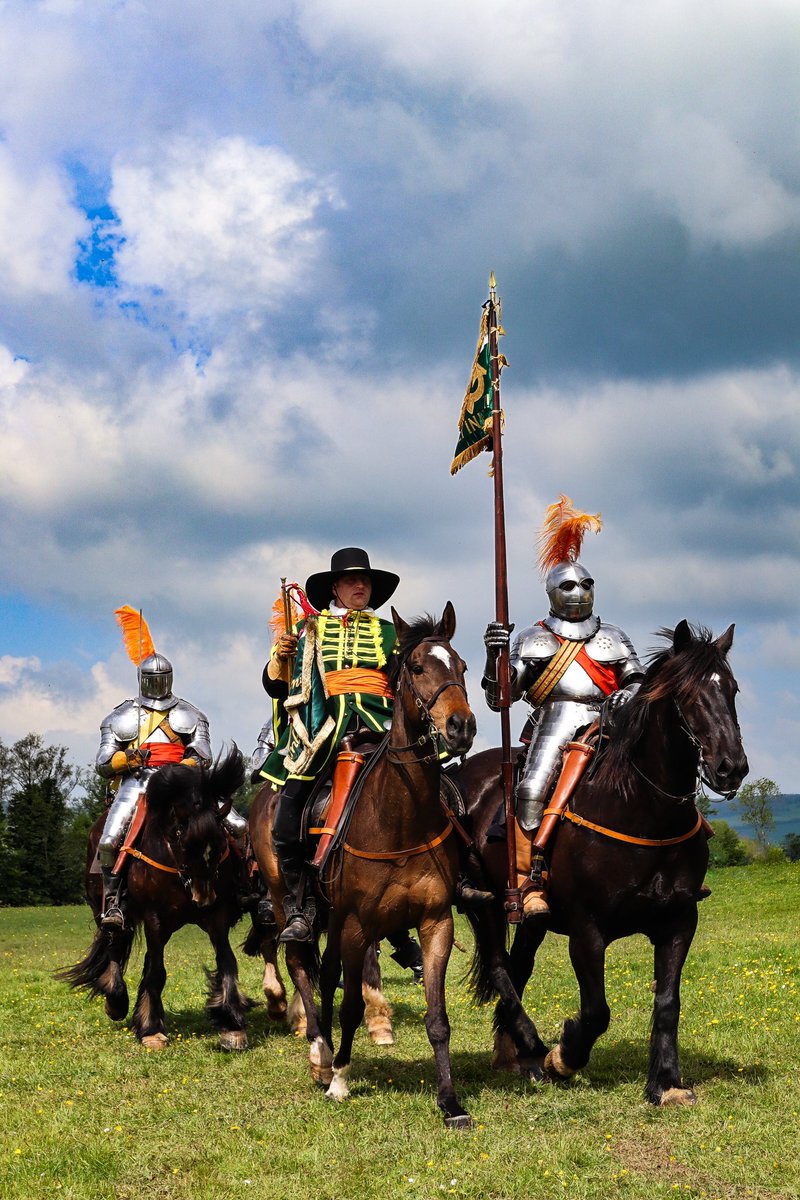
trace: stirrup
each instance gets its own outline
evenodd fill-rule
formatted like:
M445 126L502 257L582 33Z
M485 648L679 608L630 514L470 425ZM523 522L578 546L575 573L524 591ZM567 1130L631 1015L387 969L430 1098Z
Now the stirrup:
M124 914L118 903L112 901L107 908L102 914L100 920L100 928L108 930L125 930L125 921Z
M284 927L277 939L279 943L296 942L311 942L314 938L313 922L314 914L309 915L305 910L297 909L288 917Z
M541 883L529 878L522 883L519 889L522 900L522 916L523 920L533 919L550 915L550 910L546 898L544 889Z
M455 890L456 904L459 911L488 903L494 900L494 894L477 886L467 876L461 876L457 881Z

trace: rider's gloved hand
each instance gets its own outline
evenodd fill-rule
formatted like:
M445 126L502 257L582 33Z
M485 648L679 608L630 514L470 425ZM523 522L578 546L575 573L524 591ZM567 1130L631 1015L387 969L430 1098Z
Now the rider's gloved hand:
M283 633L278 636L275 643L275 655L280 661L284 662L291 658L296 654L298 642L297 636L287 633Z
M514 628L514 624L506 625L496 621L488 623L484 636L484 644L489 658L496 658L500 650L508 647L510 640L510 635Z

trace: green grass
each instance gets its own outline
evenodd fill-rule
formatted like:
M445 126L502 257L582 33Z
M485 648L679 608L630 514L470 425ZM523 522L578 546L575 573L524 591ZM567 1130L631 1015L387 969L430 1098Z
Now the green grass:
M800 864L720 870L709 879L715 894L702 906L700 928L684 975L681 1044L684 1077L695 1085L700 1100L694 1109L655 1110L644 1102L652 954L648 943L638 938L611 947L607 976L612 1022L585 1072L566 1085L539 1088L490 1071L491 1013L472 1005L462 981L468 956L454 952L448 986L454 1072L461 1098L477 1120L473 1132L446 1134L435 1106L435 1073L423 1025L424 995L385 954L382 959L399 1042L392 1050L376 1049L361 1032L355 1046L352 1099L339 1107L328 1103L310 1081L305 1042L270 1024L261 1006L250 1015L248 1053L223 1056L205 1021L203 963L211 961L210 947L196 929L181 932L168 949L165 1003L172 1042L163 1053L145 1053L124 1024L109 1023L99 1001L90 1001L53 981L51 971L81 956L91 937L88 908L0 910L0 1023L2 1119L0 1133L0 1196L5 1200L62 1197L123 1200L223 1200L246 1197L294 1200L467 1197L482 1200L531 1200L554 1197L788 1199L800 1195L800 1000L797 935L800 915ZM552 1040L578 1000L563 939L549 939L540 955L538 981L526 997L545 1040ZM260 972L255 962L241 958L242 982L252 996L259 996ZM138 951L127 973L135 995L142 951ZM470 936L461 924L457 936L469 948Z

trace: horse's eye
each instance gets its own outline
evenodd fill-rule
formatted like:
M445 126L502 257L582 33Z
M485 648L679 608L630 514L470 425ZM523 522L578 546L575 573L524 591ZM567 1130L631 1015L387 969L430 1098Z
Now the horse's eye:
M413 662L410 664L410 668L413 674L420 675L425 671L422 665L416 662Z

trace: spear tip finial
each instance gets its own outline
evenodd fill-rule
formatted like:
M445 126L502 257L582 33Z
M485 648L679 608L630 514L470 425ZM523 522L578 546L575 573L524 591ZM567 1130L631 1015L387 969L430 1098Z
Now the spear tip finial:
M489 285L490 290L494 291L496 288L496 281L495 276L493 270L490 274Z

